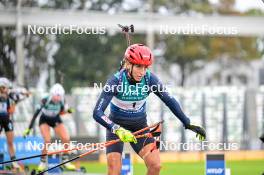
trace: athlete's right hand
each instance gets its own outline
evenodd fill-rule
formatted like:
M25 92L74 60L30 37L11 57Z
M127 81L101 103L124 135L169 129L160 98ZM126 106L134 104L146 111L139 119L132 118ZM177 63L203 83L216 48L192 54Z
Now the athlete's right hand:
M122 142L130 142L137 143L137 140L135 136L129 131L121 127L115 130L115 134L119 137Z
M25 138L31 133L31 129L28 128L24 130L26 131L23 132L23 137Z
M206 138L206 133L205 129L199 126L188 124L190 125L186 125L185 128L186 129L188 129L196 133L196 138L197 136L200 141L204 141Z

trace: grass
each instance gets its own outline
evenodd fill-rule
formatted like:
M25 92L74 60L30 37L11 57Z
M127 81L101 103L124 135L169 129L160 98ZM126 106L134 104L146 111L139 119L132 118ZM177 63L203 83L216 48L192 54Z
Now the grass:
M162 168L161 175L181 175L185 174L190 175L204 175L205 167L205 166L204 162L195 162L191 163L164 163L162 164ZM231 169L231 175L261 175L264 171L264 158L263 160L245 161L227 161L226 166L226 167ZM82 165L86 167L88 172L91 173L106 173L106 164L104 164L93 162L81 162L81 166ZM146 169L144 164L143 164L138 163L133 165L134 167L134 174L137 175L142 175L146 173Z
M192 175L204 175L205 167L205 163L203 162L199 162L185 163L179 162L177 163L163 163L162 166L162 170L160 174L163 175L185 175L183 174ZM231 169L231 175L261 175L264 171L264 158L263 160L241 161L227 161L226 166L226 167ZM99 173L106 174L107 170L107 165L102 163L94 162L80 162L80 166L85 166L89 174L90 173ZM134 175L142 175L146 174L146 168L144 164L140 163L137 163L133 165L134 173ZM36 166L31 166L31 168L36 168Z

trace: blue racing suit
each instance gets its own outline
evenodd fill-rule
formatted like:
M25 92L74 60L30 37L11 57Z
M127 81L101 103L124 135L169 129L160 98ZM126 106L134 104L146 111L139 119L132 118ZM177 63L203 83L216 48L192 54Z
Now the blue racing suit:
M108 79L100 96L97 102L93 112L93 116L96 121L108 129L107 132L107 140L117 139L117 136L111 132L113 126L117 124L133 132L143 128L147 126L146 111L146 100L151 92L155 93L169 108L173 113L183 124L185 126L190 124L190 120L183 112L178 102L173 97L169 95L164 86L161 82L154 74L147 70L145 75L140 82L136 83L131 81L129 78L127 70L123 69L116 73ZM107 153L112 152L122 152L123 143L119 143L114 145L107 148ZM137 153L141 150L144 145L139 139L137 144L130 143ZM104 111L107 107L110 102L110 113L109 117L105 115ZM142 141L146 144L153 142L150 138L149 141L144 140Z

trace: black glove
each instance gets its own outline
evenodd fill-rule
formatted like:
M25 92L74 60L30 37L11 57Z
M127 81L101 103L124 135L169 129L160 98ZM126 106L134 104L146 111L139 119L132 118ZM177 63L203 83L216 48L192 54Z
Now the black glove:
M188 129L196 133L196 138L197 136L199 140L202 141L206 139L206 133L205 129L199 126L191 125L192 124L185 126L185 129Z
M264 143L264 133L260 136L260 140Z

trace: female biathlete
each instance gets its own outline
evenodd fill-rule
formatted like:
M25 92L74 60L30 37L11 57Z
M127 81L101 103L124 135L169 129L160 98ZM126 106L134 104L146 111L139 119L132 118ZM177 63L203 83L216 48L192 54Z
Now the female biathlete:
M51 126L54 130L56 135L58 135L64 145L64 149L68 149L70 138L68 133L64 125L60 116L66 113L72 113L73 111L74 110L70 108L68 109L65 108L65 102L64 98L65 92L64 88L59 84L57 83L51 87L49 96L46 97L41 100L41 104L34 114L31 120L29 127L25 130L23 135L25 137L30 134L31 131L34 125L36 119L40 114L39 125L41 134L44 140L44 147L42 151L42 154L46 154L48 150L48 145L46 144L51 143L50 127L51 129ZM37 171L42 171L46 169L47 167L47 160L46 156L43 156L37 169ZM74 170L76 169L75 165L71 163L67 163L64 167L68 170ZM65 154L62 156L62 160L65 161L69 159L69 154Z
M10 81L6 78L1 76L0 81L0 134L3 129L5 130L5 131L10 159L12 160L16 159L14 146L13 142L14 138L14 131L13 133L14 128L13 123L12 116L15 110L15 105L22 100L30 95L30 93L28 92L21 92L14 90L16 89L11 89L12 86ZM21 170L21 168L17 162L12 162L11 166L15 169Z
M145 139L146 138L136 139L132 133L147 126L146 111L146 97L152 92L156 94L169 108L172 112L183 124L186 129L189 129L196 133L200 140L204 140L206 136L205 130L201 127L190 124L190 120L183 112L177 101L164 90L165 89L161 81L147 68L153 63L153 55L148 47L142 44L133 44L126 49L124 60L124 64L122 68L108 80L98 100L94 109L93 116L96 121L107 128L106 139L107 141L117 139L119 138L122 142L109 146L106 151L107 155L108 173L110 175L119 175L121 171L121 157L123 149L123 142L129 142L134 150L144 161L147 167L147 175L159 175L161 167L159 152L158 148L153 151L155 139L151 138ZM108 117L103 113L110 102L110 114Z

